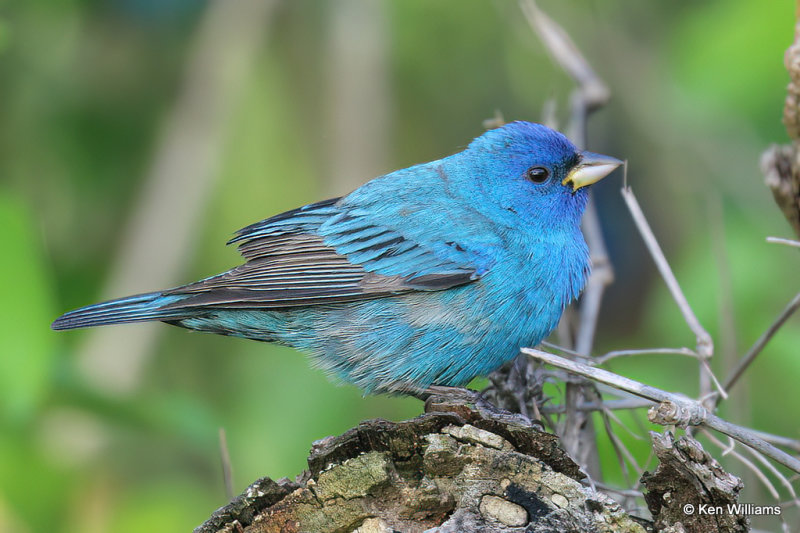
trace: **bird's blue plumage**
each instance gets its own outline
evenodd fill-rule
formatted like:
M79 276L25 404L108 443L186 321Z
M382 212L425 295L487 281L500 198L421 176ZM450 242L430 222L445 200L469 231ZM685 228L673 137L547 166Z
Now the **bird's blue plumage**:
M566 137L538 124L515 122L479 136L463 151L440 160L403 169L372 180L345 197L312 204L273 217L240 230L234 240L248 262L225 273L178 288L98 304L67 313L52 324L57 329L156 319L191 329L285 344L310 354L314 364L344 382L353 383L368 392L416 392L434 384L460 386L514 358L520 347L539 344L556 326L566 305L580 294L590 268L587 249L578 224L587 200L580 171L590 165L616 166L615 160L578 151Z

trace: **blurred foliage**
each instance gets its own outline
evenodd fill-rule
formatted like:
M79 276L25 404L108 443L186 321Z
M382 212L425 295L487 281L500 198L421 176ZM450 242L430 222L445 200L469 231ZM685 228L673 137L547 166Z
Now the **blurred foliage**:
M362 398L357 389L335 386L291 349L164 328L139 387L131 394L112 396L98 392L82 376L76 364L86 332L54 333L47 326L60 312L98 300L156 147L164 120L174 104L195 33L205 13L205 2L140 0L29 2L0 1L0 229L4 252L0 273L5 281L0 330L0 531L171 531L192 528L225 501L216 430L226 427L237 491L259 476L293 476L301 470L311 441L342 432L367 417L406 418L421 411L416 400L379 397ZM785 139L779 119L786 80L781 61L793 31L793 2L728 1L644 3L633 0L542 1L541 6L563 24L613 90L613 102L592 119L589 148L630 159L629 177L700 320L714 335L719 355L725 345L743 354L799 288L797 251L763 242L766 235L790 235L761 181L756 162L765 145ZM508 119L538 119L545 100L555 98L563 122L571 83L551 62L511 1L413 0L381 3L385 19L390 113L387 171L453 153L481 132L481 121L500 109ZM177 284L225 269L237 262L236 251L222 246L232 231L255 220L321 198L323 189L346 193L328 180L330 74L326 69L333 2L280 2L266 29L259 56L237 105L214 193L197 227L198 243ZM617 278L605 302L596 350L695 344L645 252L618 195L619 180L611 179L596 190ZM796 404L776 409L776 402L795 397L800 371L800 320L795 316L775 338L735 392L746 399L737 409L723 405L724 413L738 423L799 438ZM613 370L661 387L693 394L697 364L687 358L656 356L614 362ZM600 437L604 468L610 480L623 479L607 439ZM621 438L644 464L650 447L620 431ZM733 302L733 338L723 339L726 294ZM632 428L644 423L641 413L620 415ZM728 372L721 354L713 363L721 378ZM358 121L373 119L367 109ZM726 264L730 280L719 274Z

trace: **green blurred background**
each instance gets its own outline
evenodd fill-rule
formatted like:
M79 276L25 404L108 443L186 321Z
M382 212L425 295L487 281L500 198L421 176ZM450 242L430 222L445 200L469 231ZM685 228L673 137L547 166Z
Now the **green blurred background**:
M563 125L572 83L551 60L512 0L292 1L93 0L43 1L0 0L0 273L4 279L0 312L0 531L174 531L191 529L225 501L217 428L226 428L237 493L258 476L293 476L302 471L311 441L344 431L370 416L401 420L421 412L418 400L362 396L355 388L334 386L293 350L151 324L62 333L49 331L49 323L63 311L106 298L183 283L235 266L238 254L223 243L239 227L301 204L346 193L375 175L456 152L482 131L482 121L500 110L507 119L539 120L545 101L554 100ZM794 2L711 1L551 0L539 4L568 31L612 90L612 102L591 119L588 148L630 160L628 177L700 319L716 338L715 368L722 377L800 287L798 250L764 242L767 235L792 237L758 171L759 155L768 144L787 140L780 119L787 77L781 61L794 31ZM617 277L604 303L595 351L656 346L694 346L694 339L654 270L619 196L620 175L601 183L595 191ZM722 410L732 421L799 438L800 320L795 316L776 337ZM614 362L612 369L661 388L696 394L697 364L688 358L660 356ZM606 439L599 438L607 478L621 482L623 476ZM622 435L638 459L646 463L649 445Z

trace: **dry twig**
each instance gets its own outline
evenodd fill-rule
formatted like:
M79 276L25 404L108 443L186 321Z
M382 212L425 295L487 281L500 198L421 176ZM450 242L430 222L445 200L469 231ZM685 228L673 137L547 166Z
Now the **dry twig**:
M724 386L724 391L729 391L732 386L736 384L743 374L761 352L774 335L800 306L800 294L798 292L782 311L771 325L767 329L742 358L737 366L725 381ZM715 399L716 406L722 398Z
M673 298L678 306L689 328L694 332L697 342L696 352L702 357L710 358L713 353L713 342L710 335L700 323L693 311L681 289L652 231L632 191L628 186L621 190L624 199L652 257Z
M568 135L577 146L582 149L587 145L586 125L589 114L606 104L610 96L610 90L594 71L570 37L559 25L540 10L534 0L520 0L520 6L531 27L543 42L555 61L577 84L571 96L571 117ZM579 323L574 346L577 352L586 355L591 353L605 287L613 282L614 276L600 228L599 218L592 198L590 197L582 223L582 228L588 244L593 265L593 269L581 299ZM587 470L592 477L599 477L600 471L592 420L583 413L571 410L572 406L583 402L590 392L583 390L586 384L578 383L568 383L566 393L567 415L559 432L567 449Z
M788 246L800 248L800 241L789 239L770 236L765 239L770 243L783 244Z
M619 350L613 351L592 359L597 366L604 364L610 360L620 357L636 356L641 355L683 355L695 358L701 358L696 352L684 347L681 348L655 348L641 349Z
M779 498L779 494L777 490L766 475L750 460L735 451L734 446L727 446L707 430L700 430L711 442L722 450L722 456L730 455L736 459L755 475L764 486L773 498L777 500Z
M800 461L765 441L749 429L730 423L711 413L699 402L682 395L661 390L613 373L569 360L565 358L530 348L524 348L522 352L544 363L561 368L573 373L659 403L660 411L651 412L651 421L662 424L670 424L685 427L691 425L703 425L729 436L757 450L779 463L800 474Z
M226 498L230 501L234 496L232 467L225 429L221 427L219 429L219 435L220 453L222 469Z

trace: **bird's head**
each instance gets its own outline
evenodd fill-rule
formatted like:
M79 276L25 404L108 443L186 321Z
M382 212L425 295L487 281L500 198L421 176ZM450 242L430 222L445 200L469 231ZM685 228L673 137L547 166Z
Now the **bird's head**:
M554 223L561 221L574 225L578 222L586 204L586 193L588 186L600 180L622 164L620 160L607 156L579 150L562 134L539 124L517 121L487 132L473 141L464 153L468 154L473 167L479 167L476 185L480 190L481 196L492 204L524 219L534 218L548 220Z

